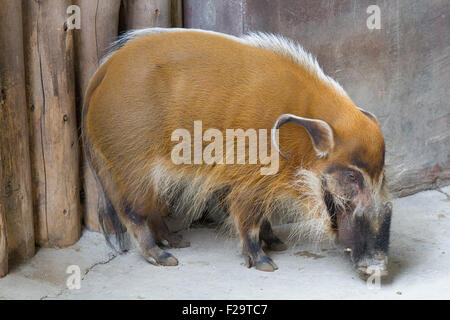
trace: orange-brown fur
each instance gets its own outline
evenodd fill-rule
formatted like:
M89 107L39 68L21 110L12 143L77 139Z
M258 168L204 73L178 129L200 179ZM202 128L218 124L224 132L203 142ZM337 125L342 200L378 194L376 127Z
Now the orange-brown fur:
M270 220L276 215L293 217L298 220L312 212L306 223L313 223L316 218L323 232L332 233L322 209L311 210L311 206L321 206L314 192L298 175L300 170L318 175L331 163L345 166L352 165L356 154L359 162L367 165L367 175L376 185L381 178L384 141L378 124L359 111L350 98L295 61L274 51L248 45L220 35L191 31L156 34L135 39L113 54L99 69L91 81L87 94L83 134L92 163L106 194L118 212L122 222L129 228L132 223L126 220L126 214L120 209L121 203L131 204L138 216L161 215L166 214L170 201L178 201L172 210L192 220L203 214L216 191L229 188L218 203L225 206L241 235L246 232L257 232L262 217ZM225 133L225 129L271 129L278 116L286 113L326 121L333 130L335 142L334 149L323 159L316 156L306 130L296 124L287 124L280 129L280 147L290 155L288 159L281 158L277 175L260 175L260 165L174 165L170 157L172 148L176 143L169 140L174 129L185 128L192 132L194 120L203 120L203 129L216 128Z

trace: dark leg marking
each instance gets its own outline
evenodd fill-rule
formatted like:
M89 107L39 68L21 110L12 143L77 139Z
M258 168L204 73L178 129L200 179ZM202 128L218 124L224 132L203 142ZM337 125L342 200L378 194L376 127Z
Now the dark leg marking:
M145 259L151 263L166 266L174 266L178 264L178 260L174 256L158 247L158 246L147 222L148 216L146 215L142 215L137 212L129 205L125 205L123 212L123 221L136 243Z
M122 204L123 210L127 218L131 220L134 224L139 225L141 225L145 220L146 222L147 217L139 214L132 208L130 204L126 203Z
M147 261L153 264L157 264L165 266L174 266L178 264L178 260L170 253L159 248L147 224L142 224L144 225L138 226L134 225L134 228L131 224L132 233L133 237L136 241L140 249L142 254Z
M258 237L253 237L247 234L243 240L243 252L245 256L246 260L247 267L255 266L255 268L261 271L265 271L270 272L277 270L278 268L271 258L264 253L261 246L261 242Z
M183 239L182 235L170 231L162 217L157 213L152 212L150 217L150 221L151 227L156 236L156 240L158 244L162 245L163 240L167 241L170 247L175 248L185 248L190 246L190 242Z
M283 251L287 249L287 247L274 233L270 223L267 219L264 219L264 220L261 225L260 230L259 236L260 240L264 241L265 244L268 250L277 251Z

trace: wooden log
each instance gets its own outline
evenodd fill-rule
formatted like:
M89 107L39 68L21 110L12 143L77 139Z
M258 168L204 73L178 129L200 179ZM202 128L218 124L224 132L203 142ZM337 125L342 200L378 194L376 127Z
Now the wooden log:
M24 65L22 15L21 2L14 0L5 0L0 7L0 152L0 276L5 274L7 267L7 261L13 259L27 259L34 256L35 250L33 223L30 156L29 151L29 132L27 114L27 103L25 93L25 76Z
M81 234L81 222L79 192L79 150L75 103L73 30L68 29L66 21L69 16L66 12L72 1L68 0L57 1L23 1L26 51L26 59L28 98L31 107L30 118L30 142L32 163L35 218L35 226L37 241L41 246L58 247L66 247L76 242Z
M105 55L110 44L117 39L119 20L120 0L79 0L75 3L81 8L81 29L75 32L75 43L76 61L75 65L78 102L78 115L81 115L81 111L84 100L84 95L90 79L98 67L101 58ZM82 177L84 193L84 205L83 212L84 225L89 229L95 231L101 231L98 219L98 211L103 210L99 196L95 179L90 169L83 159L82 173Z
M33 204L36 240L39 244L39 234L40 230L39 223L40 217L44 216L42 212L46 212L46 195L44 163L44 156L42 148L42 137L40 127L43 122L42 113L44 101L40 68L40 59L37 44L37 3L33 6L25 0L23 7L23 16L24 42L26 78L28 108L29 112L29 122L30 150L32 182Z
M7 236L6 215L5 211L3 207L3 205L0 201L0 278L5 276L8 272L8 251Z
M123 23L122 27L126 30L133 29L138 29L152 27L171 27L171 0L123 0L122 15L123 13Z
M171 17L171 27L182 28L183 26L183 1L181 0L171 0L171 13L170 11Z

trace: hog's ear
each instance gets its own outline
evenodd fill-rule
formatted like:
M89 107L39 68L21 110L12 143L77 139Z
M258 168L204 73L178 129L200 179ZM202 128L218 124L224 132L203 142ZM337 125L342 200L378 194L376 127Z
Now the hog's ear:
M279 148L276 137L276 130L286 123L295 123L305 128L309 135L312 141L314 149L316 152L317 156L321 158L326 157L330 150L332 150L334 146L334 141L333 132L331 128L328 123L322 120L305 118L297 116L290 114L282 114L276 121L272 131L272 141L274 145L277 150L283 157L288 158Z

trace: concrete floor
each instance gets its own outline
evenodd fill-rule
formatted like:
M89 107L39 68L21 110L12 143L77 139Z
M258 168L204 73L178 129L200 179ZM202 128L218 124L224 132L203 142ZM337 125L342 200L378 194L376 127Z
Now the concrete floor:
M178 267L157 267L148 263L134 250L118 256L107 247L102 235L86 231L78 243L67 249L40 249L33 259L12 268L9 275L0 280L0 299L450 299L450 186L436 191L428 191L394 200L390 261L390 276L378 286L369 286L355 274L347 259L335 248L331 246L312 249L308 246L297 246L284 252L271 254L280 269L273 273L266 273L244 267L242 259L237 248L237 239L227 239L217 235L214 229L194 228L184 232L185 237L192 242L190 248L169 250L181 261ZM81 272L81 289L67 289L66 281L69 276L66 272L68 265L79 265Z

